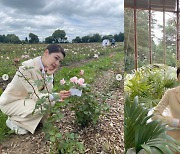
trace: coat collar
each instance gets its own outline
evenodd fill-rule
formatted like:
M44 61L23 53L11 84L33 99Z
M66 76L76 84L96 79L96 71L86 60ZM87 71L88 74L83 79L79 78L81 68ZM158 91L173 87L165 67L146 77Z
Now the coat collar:
M42 68L41 64L40 60L41 62L41 56L39 56L33 59L33 63L35 71L37 71L37 74L36 75L37 79L42 79L42 72L41 72L43 68Z
M41 79L42 79L42 75L44 75L44 77L47 77L47 73L46 75L44 67L42 63L41 56L37 57L33 59L34 63L34 64L35 71L40 72L38 73L40 76L40 78L39 77L38 75L38 79ZM53 74L48 76L51 78L51 79L53 83L53 77L54 75Z
M41 65L41 56L39 56L33 59L34 64L34 68L37 70L39 70L43 69Z

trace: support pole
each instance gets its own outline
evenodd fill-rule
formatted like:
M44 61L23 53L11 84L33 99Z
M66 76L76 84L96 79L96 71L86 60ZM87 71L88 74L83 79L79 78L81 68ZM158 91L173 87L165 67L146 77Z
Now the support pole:
M135 69L137 70L138 65L138 61L137 54L138 56L137 49L137 37L136 24L136 0L134 0L134 57L135 65Z
M152 64L152 44L151 31L151 17L152 19L151 14L151 0L149 0L149 63Z
M165 25L165 0L163 0L163 54L164 52L163 57L163 63L166 64L166 38Z
M179 33L180 33L179 29L180 31L179 26L179 0L177 0L177 17L176 30L177 35L176 36L176 51L177 57L177 61L180 60L180 55L179 46L180 44L179 43L180 39L179 41Z

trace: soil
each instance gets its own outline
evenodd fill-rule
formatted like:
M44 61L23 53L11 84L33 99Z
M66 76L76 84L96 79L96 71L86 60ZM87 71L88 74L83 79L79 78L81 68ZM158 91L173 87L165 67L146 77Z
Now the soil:
M124 103L123 90L123 80L119 81L118 80L120 87L115 87L111 84L114 83L116 73L112 70L108 71L104 72L98 77L93 85L94 89L94 92L100 92L98 93L107 92L108 96L109 96L106 102L110 105L110 110L108 113L101 117L96 126L90 126L83 129L79 129L74 123L74 114L67 109L64 110L64 117L61 122L57 124L61 132L73 132L79 135L79 140L82 141L86 149L85 154L124 154L124 137L123 122L124 108L123 101ZM44 136L44 132L42 130L42 126L40 125L34 134L18 135L13 134L5 141L0 144L0 153L3 154L49 154L49 143L45 140Z

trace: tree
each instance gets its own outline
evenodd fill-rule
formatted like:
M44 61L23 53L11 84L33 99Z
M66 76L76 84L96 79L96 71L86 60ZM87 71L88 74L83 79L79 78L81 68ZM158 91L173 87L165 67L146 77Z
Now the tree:
M64 30L62 30L58 29L57 31L56 29L52 35L53 39L54 37L55 43L57 43L64 42L66 34Z
M29 43L39 43L39 39L38 36L32 33L29 33Z
M137 30L136 28L137 34L137 41L138 59L138 64L139 68L141 66L149 63L149 30L148 32L149 26L149 16L148 11L142 10L137 10L137 20L136 25L137 23ZM133 9L125 9L124 14L124 24L125 38L127 38L124 41L125 59L124 57L125 63L125 69L126 71L134 69L134 28ZM154 18L154 13L152 13L152 17L151 28L152 32L153 32L154 25L156 22L156 20ZM154 42L152 41L152 51L154 50L155 46ZM153 41L154 34L152 33L152 39ZM154 58L153 61L154 63Z
M97 32L96 34L92 35L89 40L89 42L101 42L102 38L101 37Z
M53 43L54 42L54 38L51 36L45 38L45 43Z
M71 41L74 43L81 43L82 42L80 37L79 36L75 36L77 37Z
M166 49L166 63L171 66L176 66L176 21L175 23L176 19L176 17L174 14L174 17L173 15L171 19L170 17L166 23L165 31L166 37L165 39L166 43L165 41ZM156 61L160 61L157 59L161 59L158 57L161 57L162 57L163 53L164 46L163 37L159 39L159 44L157 45L155 54L156 54L154 58ZM163 32L163 28L162 25L159 25L159 29ZM161 58L162 60L161 60L163 64L163 60L162 58Z
M27 36L25 39L26 44L27 43L29 42Z
M82 43L88 43L90 39L90 36L83 36L82 39Z
M6 36L4 35L0 35L0 42L2 43L6 43Z
M114 37L115 41L118 42L123 42L124 40L124 33L119 32L121 33L117 34L115 34Z
M20 43L21 42L19 38L19 37L14 34L7 34L6 39L7 43Z
M110 39L108 35L104 35L102 38L102 40L106 39Z

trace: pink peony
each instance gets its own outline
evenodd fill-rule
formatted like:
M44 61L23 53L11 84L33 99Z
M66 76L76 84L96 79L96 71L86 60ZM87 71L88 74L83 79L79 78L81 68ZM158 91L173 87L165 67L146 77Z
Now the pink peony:
M61 81L60 79L60 84L63 85L66 83L64 79L64 77Z
M84 74L84 70L80 70L80 75L83 75Z
M78 83L78 78L75 76L76 77L72 77L70 80L70 82L74 83Z
M82 86L84 83L84 79L83 78L79 78L78 83L78 84Z

